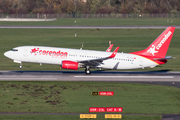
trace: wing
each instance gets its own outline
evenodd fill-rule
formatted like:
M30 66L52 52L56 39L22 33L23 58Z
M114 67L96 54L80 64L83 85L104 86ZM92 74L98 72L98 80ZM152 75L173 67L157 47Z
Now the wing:
M112 58L114 58L116 55L118 51L119 47L117 47L114 51L109 57L105 57L97 59L86 60L78 61L76 62L83 64L85 66L94 66L92 67L97 66L103 64L102 62L105 60Z

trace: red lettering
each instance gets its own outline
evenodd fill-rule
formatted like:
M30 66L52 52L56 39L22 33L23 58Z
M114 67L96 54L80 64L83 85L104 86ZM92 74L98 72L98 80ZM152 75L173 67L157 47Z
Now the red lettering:
M55 56L56 55L56 51L53 51L53 55Z
M61 57L63 56L64 52L62 52L60 53Z
M56 54L58 57L60 55L60 51L59 50Z
M50 54L49 53L49 51L46 51L46 55Z
M33 52L36 53L34 51L36 50L37 51L39 51L39 55L48 55L54 57L52 56L56 56L67 57L68 55L68 53L66 52L61 52L60 50L58 51L49 51L43 50L39 50L39 48L37 48L37 50L36 49L35 47L33 50L32 48L31 55Z
M45 49L42 54L45 55L46 53Z
M39 53L40 56L42 51L42 50L40 50Z
M64 52L64 56L67 57L68 53L66 52Z
M51 56L52 52L53 51L49 51L49 55Z

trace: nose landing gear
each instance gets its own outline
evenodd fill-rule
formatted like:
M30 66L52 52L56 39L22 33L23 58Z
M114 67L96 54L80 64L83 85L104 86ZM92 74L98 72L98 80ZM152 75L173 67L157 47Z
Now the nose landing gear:
M91 74L91 72L89 68L89 66L87 66L85 70L86 75L87 74Z
M23 67L22 64L21 62L19 68L21 69Z
M87 74L91 74L91 71L89 69L85 69L85 73Z

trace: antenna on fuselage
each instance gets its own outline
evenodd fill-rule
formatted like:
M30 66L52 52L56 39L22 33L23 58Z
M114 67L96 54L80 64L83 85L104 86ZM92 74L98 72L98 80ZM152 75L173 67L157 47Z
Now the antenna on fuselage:
M82 47L79 49L82 50L83 46L83 44L82 42Z

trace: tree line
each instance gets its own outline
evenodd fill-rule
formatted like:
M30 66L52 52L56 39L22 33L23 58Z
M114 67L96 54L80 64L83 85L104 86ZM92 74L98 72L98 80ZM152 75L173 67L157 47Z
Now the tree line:
M180 0L0 0L0 13L7 14L37 14L35 13L44 14L54 14L58 13L59 14L63 13L70 14L89 14L93 13L94 14L101 14L120 13L129 14L133 13L137 14L138 13L150 13L148 14L157 13L179 13L180 9Z

